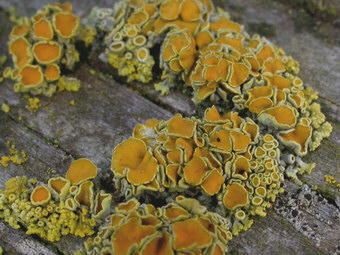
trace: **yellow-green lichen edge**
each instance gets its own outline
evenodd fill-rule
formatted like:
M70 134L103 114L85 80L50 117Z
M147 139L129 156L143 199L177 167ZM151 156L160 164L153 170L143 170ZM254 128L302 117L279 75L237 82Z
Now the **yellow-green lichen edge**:
M61 237L70 234L82 237L88 236L95 233L94 229L100 220L104 217L108 215L111 202L112 196L102 191L98 191L94 190L94 183L88 179L93 179L96 175L96 168L90 160L86 159L79 159L70 166L68 178L60 177L50 178L47 184L39 182L33 179L29 179L25 176L12 178L7 181L4 190L0 190L0 219L6 222L12 227L18 229L22 226L27 230L26 235L36 234L42 238L51 242L59 241ZM74 181L76 177L76 184L71 185Z
M8 69L6 77L11 79L15 82L14 89L15 92L28 92L34 95L38 95L42 94L49 97L53 95L57 90L61 91L66 88L69 91L78 91L81 83L73 78L64 77L61 73L62 68L73 70L76 63L79 62L79 53L74 45L77 40L83 40L87 45L92 42L96 32L85 26L80 26L80 18L72 13L72 6L69 2L64 4L50 4L37 11L31 18L21 18L16 21L16 25L12 30L9 37L8 47L14 63L13 67Z
M134 129L132 137L124 141L113 150L112 165L115 187L127 198L137 197L147 199L151 197L163 200L181 194L196 198L199 202L230 222L230 230L235 236L242 230L247 230L253 223L252 215L266 216L266 210L283 190L282 185L284 168L280 164L280 153L278 141L271 135L261 135L258 126L249 118L244 119L238 116L238 113L232 112L221 115L215 106L206 110L204 119L184 118L179 114L167 121L149 120L144 124L138 124Z

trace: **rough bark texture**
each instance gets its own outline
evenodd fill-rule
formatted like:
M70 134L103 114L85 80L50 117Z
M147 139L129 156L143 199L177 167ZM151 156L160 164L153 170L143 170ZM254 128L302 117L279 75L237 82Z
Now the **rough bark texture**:
M340 157L340 117L339 113L340 81L340 31L329 23L322 23L300 10L271 0L233 1L226 2L221 0L214 3L228 10L234 19L244 24L249 34L258 33L269 38L300 62L300 75L304 82L319 92L323 111L335 129L330 138L324 140L320 148L305 157L305 161L318 163L311 175L303 176L302 181L309 186L300 187L290 181L286 181L286 192L281 195L273 207L264 218L256 217L255 222L250 230L234 238L230 243L230 254L333 254L340 253L340 222L339 218L340 194L336 187L324 181L324 174L333 176L340 181L339 161ZM115 81L107 74L112 72L102 63L95 59L88 63L81 64L74 75L82 81L82 87L79 93L59 93L50 99L41 98L43 107L33 114L25 109L27 101L20 95L13 92L11 81L6 81L0 85L0 104L5 102L12 107L9 114L0 113L0 156L9 154L7 141L14 142L19 150L25 150L29 160L20 166L11 164L6 169L0 165L0 189L8 178L19 175L25 175L45 180L53 176L64 174L72 160L81 157L88 157L98 165L102 176L109 172L112 149L123 140L129 137L134 126L150 118L169 119L176 111L188 116L197 113L195 105L191 102L190 97L177 93L162 97L148 84L123 84L122 80ZM34 236L26 236L23 230L13 230L7 224L0 222L0 244L4 249L6 254L70 254L81 247L83 240L79 238L67 237L58 243L48 244ZM5 54L7 37L11 27L5 9L14 6L20 15L32 15L39 7L51 1L32 0L23 9L21 0L0 1L0 54ZM87 15L92 5L111 6L113 1L103 0L96 1L90 0L74 1L74 9L78 15ZM317 193L313 193L313 202L299 203L304 190L313 187ZM108 189L105 179L98 181ZM90 74L89 69L97 70L95 75ZM75 100L75 106L69 106L70 100Z

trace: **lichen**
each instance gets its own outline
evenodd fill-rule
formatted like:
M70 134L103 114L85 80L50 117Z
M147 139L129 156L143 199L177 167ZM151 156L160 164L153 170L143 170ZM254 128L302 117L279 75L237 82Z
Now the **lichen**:
M28 97L27 99L28 103L29 104L25 106L26 109L31 112L35 112L40 109L41 105L40 100L38 97Z
M146 83L155 78L162 79L153 84L162 95L171 93L172 89L184 85L192 89L193 99L196 104L206 101L232 106L234 111L242 111L249 117L256 121L280 142L282 154L291 154L300 157L317 148L323 139L329 136L332 130L331 126L326 120L316 100L319 96L312 88L304 86L303 81L297 76L299 72L299 63L267 39L257 34L251 36L244 30L242 25L231 20L229 14L221 9L216 10L210 1L188 0L183 2L174 0L160 1L142 0L144 1L117 2L113 8L94 8L86 19L87 23L102 32L106 46L105 53L110 64L117 70L119 75L127 77L127 81L138 80ZM291 169L285 161L290 176L297 180L297 175L303 172L293 161ZM158 58L162 77L153 77L152 68ZM138 57L138 52L143 49L145 58ZM188 6L193 10L190 14L186 9Z
M23 150L19 151L14 143L7 141L7 143L6 143L9 148L9 155L7 156L2 156L0 160L0 164L4 167L8 167L10 162L11 163L18 165L21 165L25 163L28 159L25 151Z
M326 182L330 184L335 186L338 190L340 193L340 182L336 181L335 177L328 175L324 175L324 178Z
M155 207L151 204L140 204L136 199L132 199L115 207L112 214L107 219L106 224L102 225L98 233L95 237L88 238L85 244L85 251L81 251L75 254L110 254L125 255L135 253L146 255L171 254L192 254L192 252L200 254L205 251L209 251L209 254L224 254L227 250L227 244L232 235L229 230L229 221L210 211L195 199L178 196L164 207Z
M114 149L112 160L112 168L115 186L126 198L141 197L147 200L151 197L163 200L181 194L193 196L213 211L230 221L230 230L235 236L242 230L246 230L253 224L252 215L266 216L265 211L275 199L277 194L283 191L280 184L283 180L283 169L280 165L280 151L278 147L279 143L274 137L269 135L263 136L259 134L259 127L249 118L245 119L239 118L238 113L230 112L221 116L215 107L206 110L204 119L184 118L179 114L167 121L149 120L144 124L138 124L134 129L132 137L124 141Z
M10 109L10 106L5 103L2 103L1 108L1 110L5 113L9 113Z
M61 177L51 178L46 184L33 179L29 179L25 176L12 178L7 181L4 190L0 190L0 218L9 224L12 228L19 229L22 225L26 230L26 234L29 235L35 234L50 242L59 241L61 237L70 234L82 237L92 235L95 227L102 217L106 217L111 201L111 195L101 191L95 197L94 184L88 180L96 176L91 174L91 178L81 178L82 175L87 175L89 161L93 166L93 163L86 159L80 159L73 163L67 173L72 176L75 167L81 165L84 169L79 169L76 183L71 179ZM90 183L91 190L81 188Z
M75 46L78 34L82 31L82 37L86 34L80 24L80 18L72 13L72 5L68 3L64 4L50 4L39 10L30 19L25 17L16 20L16 25L12 30L9 36L8 46L14 65L10 73L5 76L15 81L14 92L28 92L34 95L38 95L42 94L49 97L55 93L61 77L60 74L62 68L72 70L77 62L79 62L79 53ZM84 39L88 44L92 41L86 37Z

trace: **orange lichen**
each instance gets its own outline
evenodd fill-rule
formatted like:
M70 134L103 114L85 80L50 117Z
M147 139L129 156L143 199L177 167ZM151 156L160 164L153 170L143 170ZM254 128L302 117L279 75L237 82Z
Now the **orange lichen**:
M122 143L116 147L114 151L114 155L112 159L112 171L117 174L124 175L127 168L126 175L129 181L137 185L144 184L151 182L154 178L158 170L158 166L157 161L150 153L147 149L145 143L137 139L131 138Z
M82 158L72 162L68 170L67 169L66 177L73 185L77 185L85 181L95 178L97 175L97 167L89 160L85 158Z
M20 37L9 43L9 50L10 54L12 54L14 58L15 65L17 68L21 68L28 64L32 62L33 58L31 53L30 46L29 42L23 37Z
M238 63L234 62L231 67L231 77L230 75L229 82L230 86L235 87L239 86L245 82L249 75L249 69L246 65L242 63Z
M214 195L218 193L220 191L221 187L224 182L224 178L223 177L217 170L214 170L210 172L206 178L202 183L201 186L204 191L210 195Z
M53 25L55 30L60 37L65 38L69 38L73 37L79 26L79 17L71 13L65 12L59 12L54 15L53 20Z
M81 205L84 205L90 208L94 205L94 193L93 189L94 185L93 182L89 181L85 181L87 182L84 182L80 185L79 190L76 195L74 199L75 199L75 201Z
M189 249L189 248L194 249L198 249L210 246L212 242L212 238L208 231L196 220L192 219L188 219L180 222L175 222L173 225L174 239L173 248L177 251Z
M51 197L51 193L50 193L49 189L43 186L38 186L33 190L30 198L32 203L35 205L41 205L45 204L49 201Z
M211 22L210 25L210 29L213 31L225 30L229 30L234 32L239 33L241 32L241 26L237 23L231 21L225 18L220 18L219 20L215 22Z
M233 150L243 152L245 152L247 148L251 142L251 141L250 137L238 131L231 131L230 134L231 138L233 142Z
M79 82L74 82L74 78L70 79L60 75L60 70L64 67L71 70L79 60L79 53L75 46L75 38L76 32L79 26L79 18L71 13L73 6L69 3L64 4L50 4L44 7L43 10L38 10L36 14L30 20L27 18L21 19L17 21L18 25L13 30L10 36L9 47L9 52L12 56L15 68L9 78L15 81L14 91L24 93L29 92L34 95L42 94L46 96L50 97L56 92L58 87L60 91L67 87L74 91L79 90ZM18 74L28 65L40 66L42 74L45 74L42 81L34 85L28 85L23 83ZM93 31L88 32L84 27L80 36L82 38Z
M20 83L24 86L36 86L42 83L43 81L43 76L42 71L40 66L30 65L25 65L20 71L19 73L20 77Z
M162 235L153 237L141 250L141 255L172 255L174 254L172 250L171 243L170 235L167 233L162 233Z
M201 16L202 11L197 1L191 0L184 0L182 3L181 7L181 11L180 15L181 17L184 21L188 21L190 22L199 20Z
M195 186L201 184L202 181L206 174L208 170L208 168L206 164L202 158L195 156L194 156L190 162L185 166L183 170L184 174L184 177L187 183L188 183Z
M60 70L59 66L55 64L52 64L48 66L47 67L44 74L46 80L49 81L54 81L59 79L60 77Z
M51 178L48 183L50 188L56 192L59 196L63 196L67 193L69 188L70 188L70 181L66 179L61 177L56 177L58 178Z
M28 32L29 32L31 28L28 20L27 19L23 19L22 22L22 24L16 25L12 30L10 34L10 37L22 37L26 36Z
M164 208L164 218L169 221L175 221L185 219L189 217L190 215L188 212L179 206L176 206L172 204L170 204Z
M183 30L168 33L167 38L165 39L162 47L164 49L161 55L164 62L168 64L171 70L175 73L180 72L184 70L186 74L190 71L196 59L196 48L195 50L196 45L195 40L192 34L189 30Z
M225 152L230 152L232 148L232 142L230 136L230 132L227 130L220 130L222 131L215 132L210 138L210 145Z
M299 124L292 130L290 130L279 132L278 136L281 141L288 146L289 146L293 147L295 152L299 155L305 155L307 152L307 145L310 140L312 133L311 127Z
M297 119L296 118L296 114L293 109L293 108L286 105L282 105L274 107L273 107L262 111L258 117L261 122L265 122L276 123L280 126L284 128L289 128L293 127L296 123Z
M156 232L155 227L151 226L145 226L141 225L141 220L137 218L130 218L126 223L122 224L112 236L113 252L118 255L126 255L130 251L131 253L131 249L134 245L137 248L143 240L145 238L151 235Z
M127 212L117 212L116 208L113 209L113 213L106 222L100 229L96 237L90 238L85 242L86 254L90 254L95 251L101 254L110 254L125 255L129 254L158 255L191 254L203 254L203 252L211 249L218 245L220 249L226 251L226 242L222 235L231 235L228 224L214 213L209 211L196 200L179 196L175 202L169 203L166 207L156 208L150 204L141 204L135 211ZM185 212L185 217L178 217L173 221L169 221L166 215L161 213L149 214L151 207L153 212L161 212L169 208L176 208L176 210L181 210L181 213ZM198 207L203 212L197 211Z
M34 37L39 40L52 40L54 36L54 32L50 22L47 19L43 18L33 24L33 29Z
M33 45L32 51L34 56L38 63L45 64L49 64L54 62L58 60L61 56L61 49L60 45L56 42L50 42L52 41L48 42L39 42Z
M159 9L160 15L161 18L165 20L176 20L180 13L180 2L177 0L167 0L162 3Z
M242 156L238 156L233 163L233 171L232 173L233 177L244 179L244 180L247 179L249 173L251 172L250 167L249 160L246 158Z
M241 185L237 183L233 183L233 184L227 186L226 191L226 192L223 198L223 202L226 208L230 210L233 210L239 207L245 206L248 202L248 193L246 189Z
M179 114L176 115L176 116L169 120L168 127L168 129L167 130L169 135L177 136L179 137L190 138L193 136L196 125L194 121L183 119L182 116Z

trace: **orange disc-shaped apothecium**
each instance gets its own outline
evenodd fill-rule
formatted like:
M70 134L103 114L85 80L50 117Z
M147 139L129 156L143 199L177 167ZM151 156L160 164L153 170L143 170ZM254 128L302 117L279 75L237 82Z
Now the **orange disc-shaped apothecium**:
M201 9L197 1L193 0L184 0L181 7L181 11L180 15L181 17L184 21L188 21L190 22L199 20L201 16Z
M137 245L137 248L141 244L144 239L149 237L154 234L158 230L153 226L145 226L141 225L141 219L136 217L132 217L125 223L120 226L112 236L111 239L113 246L113 250L114 254L119 255L127 255L130 247L133 245Z
M61 49L60 45L56 42L50 41L47 41L43 42L39 42L35 44L34 45L32 49L33 54L38 63L45 64L49 64L54 62L58 60L61 56Z
M124 170L127 169L127 173L126 175L129 182L135 185L145 184L151 182L157 174L158 170L158 166L157 161L147 149L145 144L142 140L131 138L126 140L117 146L114 150L112 161L112 170L114 174L124 175Z
M188 219L184 221L175 222L172 227L174 235L173 248L177 251L189 249L199 249L204 248L210 246L213 240L208 230L201 225L198 220L192 219Z
M32 203L35 205L41 205L46 203L50 200L51 196L49 189L43 186L38 186L33 190L30 198Z
M41 84L43 81L43 76L42 71L40 66L32 65L27 65L21 69L19 73L20 77L20 81L21 85L26 86L35 86Z
M10 54L12 54L14 58L15 65L17 68L21 68L28 64L32 62L33 58L31 54L30 45L28 41L23 37L20 37L9 43L9 50Z
M184 177L187 183L188 183L195 186L201 184L201 183L205 176L207 171L209 170L205 162L202 158L195 156L194 156L190 162L184 167L183 171L184 173Z
M54 32L51 24L47 19L43 18L33 24L33 27L34 37L40 40L52 40L54 35Z
M280 125L282 125L288 127L292 127L295 125L296 121L296 117L292 108L293 107L291 107L287 105L279 105L281 106L277 106L270 108L269 108L261 112L259 116L261 119L261 115L267 115L271 116L272 119Z
M93 189L94 185L92 181L88 181L81 184L78 192L75 197L75 199L80 205L84 205L90 208L92 207L94 199L94 193Z
M160 236L156 236L149 241L141 250L141 255L172 255L174 254L172 249L170 240L170 235L167 233L162 233L162 235Z
M217 170L213 170L208 176L202 183L201 186L206 193L212 196L213 195L217 194L220 190L222 185L224 182L224 178Z
M74 36L79 26L79 17L71 13L65 12L59 12L54 15L53 20L53 25L55 30L60 37L66 38L70 38Z
M85 158L82 158L72 162L66 174L66 178L71 181L72 185L77 185L84 181L92 179L96 177L97 175L97 167L89 160Z
M25 24L18 25L13 28L11 32L10 37L17 37L24 36L29 32L30 28L30 26L28 24L24 23Z
M230 132L227 130L220 130L220 131L213 133L211 137L210 138L210 145L225 152L230 152L232 149L232 142L230 136Z
M245 205L248 203L248 193L246 189L241 185L237 183L233 183L233 184L227 186L225 196L224 194L223 201L224 205L228 210L232 210Z
M54 81L59 79L60 77L60 70L59 66L55 64L52 64L48 66L47 67L45 71L45 79L48 81Z
M171 121L168 122L168 126L167 130L169 135L170 135L187 138L191 138L193 135L196 127L196 123L193 121L189 119L183 119L181 115L179 114L176 115L176 116L169 120Z
M176 221L181 219L185 219L190 217L190 215L187 211L180 207L173 204L170 204L166 206L164 210L164 216L163 216L166 220L171 221Z
M56 177L58 178L51 178L49 181L49 187L59 194L61 194L65 186L70 186L70 184L69 180L65 179L61 177Z
M307 154L307 145L310 138L312 134L312 130L309 126L303 125L297 124L299 125L296 125L295 129L287 132L280 132L279 134L279 138L285 143L291 142L296 144L298 154L303 155Z
M160 7L159 11L160 13L160 17L165 20L176 20L180 13L180 4L178 0L169 0L167 1L163 1L163 2Z

